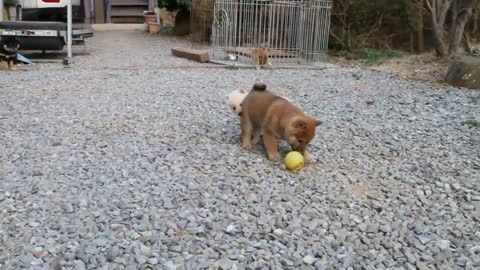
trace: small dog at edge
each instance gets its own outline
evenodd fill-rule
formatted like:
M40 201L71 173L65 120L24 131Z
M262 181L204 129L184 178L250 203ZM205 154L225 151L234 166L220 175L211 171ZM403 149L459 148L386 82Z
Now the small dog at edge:
M253 145L258 142L263 130L263 139L268 158L274 161L281 158L278 148L278 139L284 140L291 146L292 150L302 152L307 163L313 162L313 156L307 151L307 147L311 140L315 137L316 127L322 124L322 122L309 115L305 114L302 110L287 100L274 94L267 90L267 86L262 83L255 83L252 89L244 99L242 103L241 126L241 134L242 148L246 150L251 150Z
M17 57L16 52L19 48L19 44L13 40L9 40L2 43L1 42L0 53L0 64L4 58L6 60L8 64L8 68L11 70L16 70L17 68Z

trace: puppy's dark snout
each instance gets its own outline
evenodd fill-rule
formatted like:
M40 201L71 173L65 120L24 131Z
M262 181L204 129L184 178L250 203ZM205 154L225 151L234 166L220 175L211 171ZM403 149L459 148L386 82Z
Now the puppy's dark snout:
M300 146L298 145L292 144L291 147L294 151L297 151L302 152L302 150Z

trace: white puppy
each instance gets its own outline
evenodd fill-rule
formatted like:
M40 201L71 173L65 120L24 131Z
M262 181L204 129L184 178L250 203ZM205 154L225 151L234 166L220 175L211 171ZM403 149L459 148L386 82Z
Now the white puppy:
M230 108L232 112L238 115L241 115L241 104L248 93L244 90L240 89L232 91L230 94L229 94L227 99L227 103Z
M228 95L227 100L227 104L230 108L232 112L238 115L241 115L242 110L241 108L241 104L246 96L247 96L248 92L242 89L238 89L233 91ZM283 98L290 102L289 98L281 97Z

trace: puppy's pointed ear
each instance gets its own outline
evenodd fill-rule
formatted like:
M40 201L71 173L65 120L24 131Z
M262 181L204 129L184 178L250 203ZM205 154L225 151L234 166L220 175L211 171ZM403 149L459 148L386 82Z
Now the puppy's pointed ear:
M304 119L300 118L296 118L298 119L295 119L293 123L293 127L299 129L306 129L307 127L307 123Z
M320 120L315 120L316 127L317 126L319 126L324 123Z

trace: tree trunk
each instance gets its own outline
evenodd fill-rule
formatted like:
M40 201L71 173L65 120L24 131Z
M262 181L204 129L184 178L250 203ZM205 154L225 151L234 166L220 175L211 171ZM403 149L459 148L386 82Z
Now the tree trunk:
M464 36L465 46L468 53L468 54L472 54L473 53L472 46L472 45L469 34L468 32L464 32Z
M463 1L463 5L459 5L459 11L455 17L455 20L451 27L452 27L449 50L450 53L457 53L458 51L464 34L465 26L469 18L472 14L474 8L478 2L478 0L473 0L469 1Z
M472 28L472 33L477 33L479 31L479 27L480 11L480 5L477 5L476 9L475 7L475 11L473 17L474 20Z
M456 24L459 13L459 0L454 0L451 7L451 22L449 32L449 43L451 44L453 42L456 31Z
M414 32L410 31L410 51L412 54L415 53L414 42Z
M435 45L436 55L440 57L444 57L448 55L448 50L444 40L443 41L442 33L443 31L437 29L435 30L436 27L434 27L434 43Z
M434 44L436 51L437 56L444 57L448 55L448 47L445 42L443 35L444 35L444 28L447 14L451 7L451 5L454 0L426 0L427 7L429 8L431 14L432 28Z
M447 47L443 38L443 31L444 31L443 27L438 24L435 19L432 19L433 40L436 52L436 55L440 57L444 57L448 55L448 52Z
M461 10L461 3L458 2L461 0L456 0L452 3L451 12L451 23L449 33L449 52L452 52L452 45L454 44L455 40L457 37L457 28L458 22L457 22L459 14Z
M468 19L472 12L471 11L466 11L461 14L457 19L455 26L454 25L455 29L453 38L450 44L450 48L449 49L450 53L456 53L459 49L460 44L462 40L463 35L466 23L467 23Z
M423 52L425 47L424 38L424 27L423 12L424 0L418 0L417 7L416 5L417 13L416 11L417 19L416 18L417 25L416 29L417 33L417 48L419 52Z
M345 23L346 21L346 15L341 15L343 16L341 28L340 38L342 41L342 49L345 49L345 44L347 44L347 26Z

